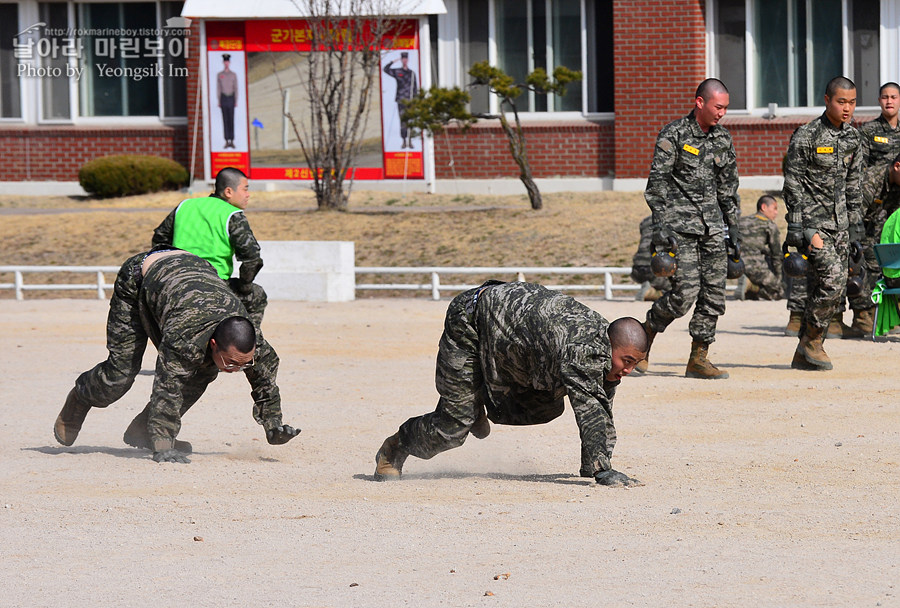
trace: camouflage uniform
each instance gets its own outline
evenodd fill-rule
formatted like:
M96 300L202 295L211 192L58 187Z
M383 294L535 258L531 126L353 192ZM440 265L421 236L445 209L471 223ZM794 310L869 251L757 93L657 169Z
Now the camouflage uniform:
M131 387L140 369L148 338L152 340L158 351L153 387L148 408L148 432L157 452L172 446L181 426L181 417L199 398L218 373L208 345L214 331L220 322L231 316L246 316L246 310L205 260L188 253L161 258L151 266L146 276L142 277L141 266L146 252L127 259L119 271L114 287L107 324L108 359L79 376L74 384L78 400L93 407L105 407L121 398ZM264 339L257 327L257 346L254 365L243 371L251 386L251 395L254 401L253 416L267 431L282 425L279 389L275 382L279 360L274 350Z
M436 387L441 397L434 412L409 419L399 428L400 448L406 453L425 459L463 444L483 406L491 422L509 425L531 425L549 422L564 413L564 397L568 395L581 435L581 473L584 477L608 470L616 437L612 414L612 403L618 382L608 382L605 378L611 367L611 348L607 333L608 323L603 317L572 298L534 284L490 282L456 296L448 308L436 363Z
M634 282L639 283L649 282L651 286L661 292L668 291L672 286L672 279L668 277L658 277L654 275L651 268L652 250L652 215L642 219L639 227L640 235L638 250L633 256L631 277Z
M784 166L784 188L789 232L801 232L807 244L817 232L824 242L822 249L811 249L809 255L810 266L805 322L817 328L826 328L834 315L839 312L842 299L846 291L849 248L849 226L860 222L861 195L860 182L862 165L861 140L859 132L847 123L835 128L824 113L820 117L798 128L792 136Z
M741 218L741 233L743 240L741 254L744 264L744 273L750 281L759 287L759 298L767 300L778 300L783 296L782 277L782 261L781 240L778 228L775 222L758 213L754 215Z
M881 273L874 251L874 244L879 242L882 227L890 212L885 213L884 199L889 197L890 186L886 176L894 160L900 153L900 126L893 128L882 115L864 124L859 128L863 142L864 164L862 182L862 213L865 230L865 235L861 240L867 274L861 293L849 299L850 308L856 311L871 309L874 305L870 295Z
M694 340L708 344L714 342L717 317L725 313L725 292L727 268L725 241L726 226L734 239L740 242L738 182L735 153L730 134L724 127L715 124L705 134L692 113L665 126L658 135L645 194L645 198L652 212L654 230L665 236L673 236L678 243L677 266L672 288L653 304L647 315L647 321L652 331L661 332L674 320L685 315L696 302L689 329Z
M261 324L267 302L267 295L264 289L253 281L263 266L259 245L243 212L242 211L231 216L228 223L228 236L233 253L241 264L238 277L228 281L229 286L245 306L250 318L258 328ZM176 206L153 232L152 246L169 245L173 244L176 227Z

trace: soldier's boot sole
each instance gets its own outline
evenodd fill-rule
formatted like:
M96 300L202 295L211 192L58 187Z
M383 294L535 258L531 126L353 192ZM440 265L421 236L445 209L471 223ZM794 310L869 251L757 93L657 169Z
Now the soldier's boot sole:
M799 337L799 333L802 327L803 312L791 311L789 322L784 331L784 335L790 337Z
M833 365L824 349L823 342L823 329L814 327L808 324L803 336L802 336L798 345L797 350L809 364L814 366L820 370L829 370L833 369Z
M707 359L708 349L708 344L695 341L692 344L692 348L690 357L686 367L685 377L689 378L704 379L725 379L729 378L728 372L720 370Z
M385 440L375 457L376 466L374 477L375 481L396 481L401 478L403 465L408 455L399 449L399 435L395 434Z
M791 364L791 368L794 369L806 371L826 371L831 368L818 367L807 361L806 357L799 351L795 351Z
M866 333L862 330L852 325L849 326L841 322L842 339L860 339L865 337ZM856 316L855 312L853 316Z
M479 412L470 430L470 434L479 439L483 439L490 435L491 429L490 422L487 417L485 409L482 404L479 408Z
M126 444L135 448L153 450L153 445L148 432L147 427L148 415L146 409L134 418L123 435L123 440ZM186 454L192 454L192 444L185 441L176 440L174 442L174 449Z
M73 388L67 396L65 403L56 420L54 426L54 436L59 443L65 446L71 446L75 441L82 427L87 414L92 406L82 403L79 399L75 388Z

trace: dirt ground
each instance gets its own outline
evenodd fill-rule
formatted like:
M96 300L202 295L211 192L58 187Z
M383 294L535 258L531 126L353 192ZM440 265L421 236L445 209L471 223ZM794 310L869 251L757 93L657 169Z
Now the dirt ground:
M299 438L284 446L269 446L252 418L246 382L237 374L219 378L186 418L181 437L195 444L192 465L155 464L145 452L124 446L120 435L149 396L152 376L144 371L129 394L108 409L92 411L75 446L65 449L54 442L51 426L77 374L104 358L105 302L86 300L0 300L4 375L0 381L0 578L4 583L0 606L472 606L900 606L899 411L896 376L900 336L875 345L869 341L828 341L835 369L821 374L788 368L795 341L780 334L787 317L783 303L730 302L710 357L732 374L728 381L701 381L682 378L690 343L686 319L678 320L654 345L649 375L624 379L614 406L619 437L613 466L645 482L641 488L604 488L578 476L580 441L571 411L543 427L494 427L491 435L426 461L409 458L402 482L383 484L372 481L373 457L382 440L407 418L434 408L433 363L447 301L371 299L339 304L271 302L263 328L281 357L280 382L286 421L304 429ZM644 315L646 303L585 300L609 318ZM150 346L143 368L150 371L155 353Z

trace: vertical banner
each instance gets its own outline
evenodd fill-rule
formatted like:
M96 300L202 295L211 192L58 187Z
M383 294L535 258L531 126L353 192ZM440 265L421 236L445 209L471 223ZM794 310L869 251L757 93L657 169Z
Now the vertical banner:
M245 44L243 31L233 31L235 27L224 27L218 30L212 22L207 29L207 65L209 106L207 112L212 178L223 168L231 166L250 174L248 113L247 108L247 78Z
M381 62L382 128L384 163L384 176L388 179L424 178L422 135L407 127L402 117L404 103L415 96L420 86L420 67L416 36L406 39L406 48L395 48L381 51Z

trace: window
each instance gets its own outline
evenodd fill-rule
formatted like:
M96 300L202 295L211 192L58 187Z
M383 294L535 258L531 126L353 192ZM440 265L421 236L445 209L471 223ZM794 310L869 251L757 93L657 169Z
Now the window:
M142 2L88 2L84 3L38 2L39 19L46 24L42 37L49 41L48 48L62 48L72 45L72 31L80 33L75 38L80 47L77 58L62 52L41 55L41 65L62 76L40 78L40 118L44 121L69 121L76 115L82 117L185 117L187 113L186 94L186 30L175 26L167 28L167 20L180 14L183 3L172 1L146 1ZM70 76L73 70L79 70L77 79Z
M18 25L18 4L0 4L0 118L21 118L21 102L19 78L17 72L17 61L15 57L13 43L19 30Z
M711 49L716 71L732 92L731 108L766 108L771 102L783 107L813 107L821 105L825 86L832 77L844 75L854 80L858 87L859 105L875 105L879 86L879 28L880 0L717 0L712 3L713 42Z
M491 59L491 41L496 51L495 64L521 83L527 74L539 67L550 73L559 65L582 71L585 80L568 85L565 97L527 93L517 104L522 112L586 112L613 111L612 84L613 65L612 8L611 0L475 0L459 0L459 14L462 73L467 74L469 67L477 62ZM486 89L472 90L472 111L489 112L490 102ZM583 88L587 88L587 106L583 98ZM585 37L587 41L586 47L581 43Z

